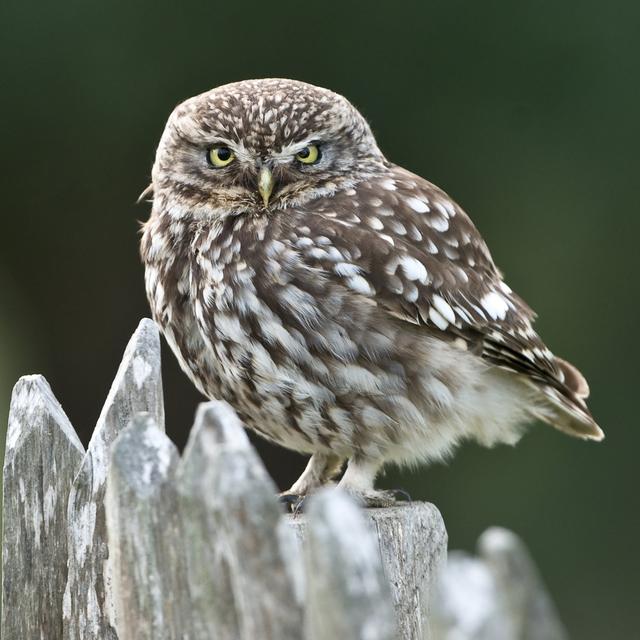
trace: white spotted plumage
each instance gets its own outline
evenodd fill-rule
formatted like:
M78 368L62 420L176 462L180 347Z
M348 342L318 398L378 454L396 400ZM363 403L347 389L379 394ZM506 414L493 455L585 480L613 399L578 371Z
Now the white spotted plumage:
M163 134L153 171L153 209L141 240L147 290L153 314L186 373L204 394L229 400L250 428L287 447L312 454L311 462L291 491L305 494L330 479L350 460L341 484L371 503L384 503L389 496L372 489L376 470L387 461L402 463L440 459L466 438L488 445L517 441L527 423L537 417L573 435L597 440L603 436L584 403L589 388L577 369L550 353L532 328L533 312L503 281L480 234L463 210L439 188L384 159L364 118L345 99L329 91L290 80L259 80L227 85L186 101L174 111ZM235 162L219 171L206 164L207 151L214 144L226 144L236 155ZM312 143L320 148L316 165L301 166L292 154ZM257 189L258 172L266 167L273 177L273 191L265 201Z

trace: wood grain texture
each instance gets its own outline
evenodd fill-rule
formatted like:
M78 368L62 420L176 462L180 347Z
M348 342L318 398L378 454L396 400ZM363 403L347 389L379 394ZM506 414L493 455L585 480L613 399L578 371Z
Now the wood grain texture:
M380 563L389 590L389 600L393 605L393 612L397 627L397 637L403 640L426 640L431 637L429 627L430 610L437 574L446 560L447 534L439 511L431 504L414 502L384 509L368 509L361 512L367 526L357 535L376 539L376 556L370 561L373 567ZM309 546L308 535L308 516L289 516L290 524L305 547ZM354 536L346 522L335 516L333 524L326 524L334 536ZM316 572L313 564L309 565L310 558L314 557L307 548L307 582L313 580ZM346 569L339 562L337 566L331 565L330 570L340 573ZM327 508L319 518L320 523L334 512ZM318 615L318 623L323 625L323 615ZM314 497L308 502L313 505ZM342 544L337 540L332 544ZM321 556L317 562L323 563Z
M185 637L186 623L190 615L188 600L182 600L187 588L185 575L176 486L174 481L178 458L177 449L147 414L138 414L131 424L116 439L113 445L108 477L105 503L109 550L109 561L114 598L116 629L120 640L172 640Z
M291 567L300 563L292 531L288 530L276 497L277 489L250 443L238 418L225 402L210 402L200 406L192 433L179 470L183 521L190 544L188 551L189 582L199 632L223 631L223 635L218 637L246 640L299 640L301 636L302 616L301 595L295 577L300 575L300 570ZM211 574L207 575L205 561L211 561ZM202 638L214 635L195 635Z
M324 490L309 500L305 546L307 585L307 601L305 627L309 640L394 640L397 636L397 624L393 609L390 586L384 574L377 541L370 523L350 498L336 490Z
M448 537L442 516L434 504L413 502L392 508L371 510L370 517L378 540L384 571L392 587L392 596L401 639L407 640L432 638L429 623L437 577L446 562Z
M62 616L64 590L67 577L67 502L73 479L84 457L84 450L75 432L44 378L40 376L28 376L20 379L14 388L11 403L4 464L3 495L3 533L2 554L3 576L1 636L6 640L59 640L63 637Z
M160 361L160 346L158 329L150 319L143 319L130 340L96 426L80 470L74 483L69 500L68 515L70 525L68 535L69 559L69 576L64 596L65 640L116 640L107 561L108 551L104 506L104 497L111 445L137 412L149 412L158 426L164 430L164 415Z

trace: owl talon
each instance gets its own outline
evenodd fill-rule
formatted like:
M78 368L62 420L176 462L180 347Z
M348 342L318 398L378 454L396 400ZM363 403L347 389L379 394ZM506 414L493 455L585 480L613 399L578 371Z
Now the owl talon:
M295 516L302 515L300 514L304 513L306 502L306 496L301 496L297 503L292 507L292 514Z
M410 494L406 491L402 489L395 489L391 491L395 494L397 500L409 503L412 503L412 499Z
M279 502L285 506L288 512L296 514L301 511L300 510L305 497L300 495L288 493L283 493L278 496Z

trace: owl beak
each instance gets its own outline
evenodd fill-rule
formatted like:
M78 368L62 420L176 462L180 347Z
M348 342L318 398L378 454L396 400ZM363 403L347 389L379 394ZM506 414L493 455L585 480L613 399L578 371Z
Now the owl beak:
M260 170L258 180L258 188L259 192L262 197L265 207L267 207L275 184L272 172L268 167L263 166Z

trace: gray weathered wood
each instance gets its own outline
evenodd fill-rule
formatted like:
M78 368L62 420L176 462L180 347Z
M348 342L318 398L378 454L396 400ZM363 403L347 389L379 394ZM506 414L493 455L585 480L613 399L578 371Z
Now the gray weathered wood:
M446 561L448 537L442 516L434 504L414 502L392 508L372 510L370 517L375 528L385 573L392 587L393 600L401 638L405 640L426 639L431 637L429 623L437 576Z
M309 500L305 546L307 584L305 626L309 640L393 640L397 637L396 624L389 584L384 574L375 533L354 501L337 490L323 490Z
M427 503L414 502L390 508L364 510L364 515L368 520L378 542L378 551L386 578L391 587L391 595L398 627L398 637L404 640L426 640L431 637L429 630L430 608L434 593L436 576L446 561L447 545L447 534L441 515L435 506ZM290 518L290 523L301 539L305 539L306 519L304 515Z
M108 551L104 507L104 496L111 444L136 413L145 411L150 413L159 427L164 429L164 416L160 362L160 346L158 330L151 320L143 319L130 340L96 426L80 470L75 480L69 500L68 515L70 525L68 535L69 557L69 575L64 597L65 640L115 640L114 613L111 604L107 559Z
M213 409L207 410L201 405L178 471L178 487L181 519L183 524L184 538L189 541L185 550L188 587L191 609L190 632L194 638L215 638L219 640L235 640L240 637L240 631L229 566L224 554L217 513L209 507L211 492L210 466L215 458L218 441L217 429L211 423L216 415Z
M62 638L62 597L67 575L67 502L73 479L83 459L84 450L75 432L44 378L40 376L28 376L20 379L14 388L11 403L4 464L3 497L3 539L2 554L3 576L1 636L6 640L58 640Z
M566 640L567 635L536 567L527 549L518 536L503 528L493 527L484 532L478 542L479 553L490 568L496 581L497 592L500 596L502 610L514 621L517 633L516 637L525 640Z
M478 558L462 552L453 552L441 577L435 604L436 640L566 640L567 635L529 554L521 540L510 531L499 528L491 528L482 535L478 544Z
M210 402L200 406L192 433L179 470L184 532L184 537L189 540L188 557L190 591L198 630L197 638L219 637L247 640L300 640L302 631L302 609L295 581L292 577L299 573L286 565L294 565L300 561L293 539L284 521L276 497L277 490L248 439L237 416L225 402ZM206 570L209 562L210 575Z
M178 459L177 449L147 414L139 414L114 442L108 476L105 503L111 573L116 615L116 629L120 640L175 640L188 637L185 632L190 613L189 604L181 599L187 588L185 576L176 488L174 480Z

